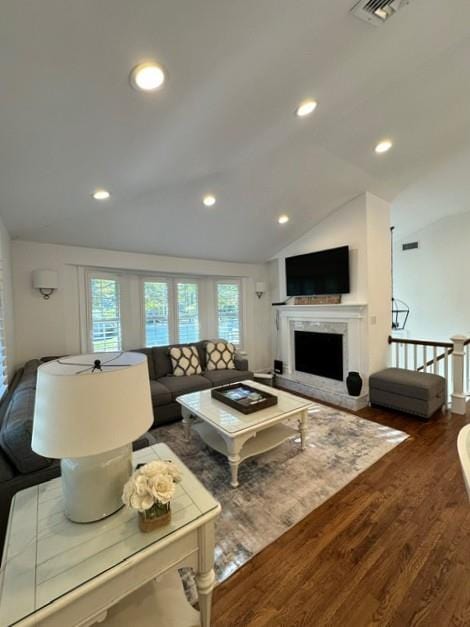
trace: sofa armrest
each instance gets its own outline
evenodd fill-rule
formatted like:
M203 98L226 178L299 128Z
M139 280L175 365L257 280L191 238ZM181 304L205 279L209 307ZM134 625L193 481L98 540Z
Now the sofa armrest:
M245 356L238 353L235 353L234 358L235 367L237 370L244 371L249 370L249 365L248 360Z

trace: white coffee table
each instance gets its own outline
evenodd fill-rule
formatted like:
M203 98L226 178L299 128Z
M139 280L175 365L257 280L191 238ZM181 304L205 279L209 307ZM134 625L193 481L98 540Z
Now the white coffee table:
M150 533L140 533L135 513L124 509L99 522L87 524L72 523L64 517L60 480L56 479L18 492L12 501L0 577L0 625L59 627L87 626L102 621L107 625L121 624L110 610L111 623L106 617L107 611L134 592L139 595L133 605L132 615L135 624L145 625L152 616L140 618L136 610L151 606L143 600L144 589L153 595L154 580L185 565L195 569L199 600L201 626L208 627L210 623L211 595L215 579L213 568L214 554L214 522L220 511L219 504L165 444L157 444L134 453L134 463L144 463L157 459L172 459L181 467L183 478L176 488L170 523ZM164 588L167 606L174 597ZM166 625L188 623L166 620ZM171 574L167 581L180 581L176 576ZM153 624L158 625L159 617L155 615Z
M250 380L242 382L275 395L278 397L278 405L246 415L211 397L211 389L183 395L176 399L181 406L186 439L190 438L191 427L197 431L206 444L227 457L230 465L231 473L231 487L239 486L238 477L239 465L243 460L274 448L294 435L300 433L300 448L304 451L307 419L312 402L284 391L278 390ZM286 419L298 416L298 430L284 424Z

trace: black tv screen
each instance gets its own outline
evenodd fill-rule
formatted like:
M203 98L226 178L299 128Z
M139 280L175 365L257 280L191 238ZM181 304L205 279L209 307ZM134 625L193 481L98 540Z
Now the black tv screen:
M286 278L287 296L322 295L342 294L350 292L349 271L349 246L343 246L337 248L286 258Z

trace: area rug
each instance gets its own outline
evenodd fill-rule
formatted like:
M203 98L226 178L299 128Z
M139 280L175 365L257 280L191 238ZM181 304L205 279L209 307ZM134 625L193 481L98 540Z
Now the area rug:
M225 457L209 448L193 430L189 443L183 438L183 426L179 423L161 427L153 432L158 441L167 443L221 504L222 511L216 525L215 573L217 582L222 582L254 556L408 437L405 433L320 404L314 404L309 413L306 450L300 452L300 436L294 436L273 450L242 462L239 469L239 488L233 489L230 485L229 465Z

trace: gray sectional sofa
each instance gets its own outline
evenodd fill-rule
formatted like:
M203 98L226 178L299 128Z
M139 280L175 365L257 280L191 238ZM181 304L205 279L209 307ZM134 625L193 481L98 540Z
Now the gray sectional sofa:
M33 452L31 448L32 429L37 375L37 370L43 360L31 360L16 372L0 405L0 552L2 547L8 518L10 502L15 493L21 490L59 476L60 472L59 461L45 458ZM154 427L176 420L180 418L180 409L175 399L179 395L245 379L252 378L247 361L238 357L235 360L236 369L205 372L201 375L177 377L171 375L172 368L168 353L170 347L138 349L147 356L154 413ZM155 441L151 434L146 434L134 444L135 450L147 446ZM204 371L205 365L205 342L198 342L197 346Z
M178 396L192 392L241 381L253 378L253 374L248 367L248 361L236 354L235 359L235 369L214 370L206 371L206 346L208 339L197 343L187 344L176 344L172 346L182 346L193 345L197 348L201 365L203 371L201 375L183 376L173 376L169 350L170 346L136 349L136 352L144 353L147 357L149 370L152 399L156 426L177 420L181 417L180 407L176 401Z

